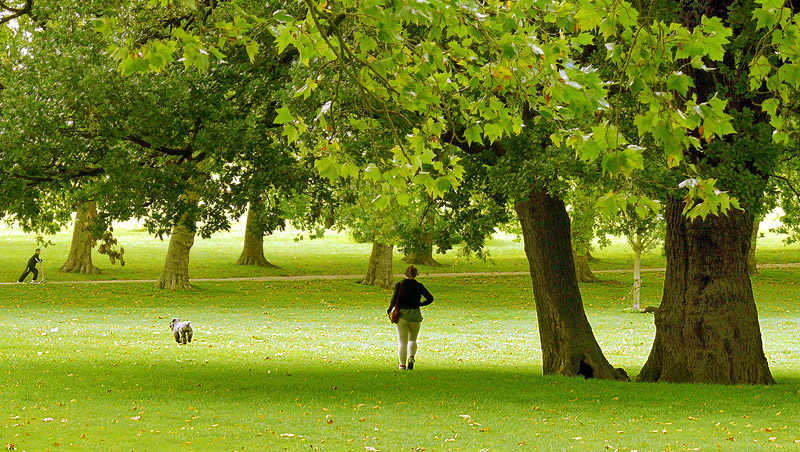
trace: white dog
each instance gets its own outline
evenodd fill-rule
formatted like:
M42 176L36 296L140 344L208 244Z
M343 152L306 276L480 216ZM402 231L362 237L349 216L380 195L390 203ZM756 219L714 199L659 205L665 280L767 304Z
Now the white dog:
M190 321L182 321L178 318L173 318L170 322L169 326L173 332L176 342L180 344L186 344L192 341L193 330Z

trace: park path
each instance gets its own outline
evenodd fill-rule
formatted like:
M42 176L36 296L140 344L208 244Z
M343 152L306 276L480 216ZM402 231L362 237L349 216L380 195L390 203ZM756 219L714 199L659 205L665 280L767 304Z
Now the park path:
M364 275L348 274L346 275L317 275L283 276L245 277L221 278L190 278L190 281L195 282L274 281L332 280L353 279L362 278ZM421 276L425 278L487 276L493 277L498 276L512 276L529 275L529 272L461 272L457 273L426 273ZM147 279L129 280L121 280L47 281L48 284L106 284L129 283L155 283L157 279ZM773 263L769 264L759 264L757 268L795 268L800 267L800 263ZM593 273L632 273L632 269L613 269L611 270L593 270ZM640 272L664 272L666 268L642 268ZM7 285L16 283L0 282L0 285ZM403 274L395 274L395 278L402 278Z

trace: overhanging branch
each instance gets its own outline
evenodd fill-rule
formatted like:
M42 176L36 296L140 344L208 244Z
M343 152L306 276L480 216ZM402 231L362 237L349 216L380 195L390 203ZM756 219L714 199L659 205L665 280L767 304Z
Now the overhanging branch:
M11 13L10 15L0 18L0 25L2 25L25 15L32 15L33 0L26 0L24 6L20 8L15 8L11 7L4 1L0 1L0 8Z

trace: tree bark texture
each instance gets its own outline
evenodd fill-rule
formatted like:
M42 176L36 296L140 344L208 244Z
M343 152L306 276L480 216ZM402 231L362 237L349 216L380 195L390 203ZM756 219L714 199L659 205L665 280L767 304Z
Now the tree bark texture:
M172 233L163 270L156 284L157 288L172 290L191 290L188 271L190 252L194 242L195 232L182 223L173 227Z
M264 253L263 246L263 234L259 234L253 233L253 226L258 210L264 208L263 202L251 202L247 214L243 248L241 253L236 262L237 265L253 265L261 267L276 267L266 260Z
M420 253L410 253L403 257L403 261L413 265L440 266L442 265L436 261L433 257L432 246L430 252Z
M435 219L435 215L433 211L428 211L425 216L424 220L425 224L424 232L420 238L425 246L424 251L420 252L412 252L405 255L403 259L407 263L415 265L438 266L442 265L433 258L433 248Z
M576 277L580 283L595 283L601 280L593 274L589 265L589 253L578 255L573 252L573 261L574 259Z
M60 269L61 272L71 273L92 274L99 274L100 270L93 265L92 259L93 239L90 228L91 218L95 216L96 212L95 202L88 202L78 207L74 226L72 239L69 253L65 262Z
M624 370L612 367L605 358L594 336L584 310L575 272L570 236L570 220L563 202L547 193L544 188L534 187L526 200L516 204L515 209L522 226L525 249L530 267L543 355L543 374L548 375L584 376L603 379L628 380Z
M360 282L360 284L377 286L388 289L393 288L393 272L392 268L393 252L393 245L383 245L374 240L370 257L368 270L366 276Z
M634 250L635 256L634 261L633 280L634 280L632 293L633 299L633 309L640 310L641 277L641 260L642 252L641 248L636 247ZM641 240L638 242L641 243Z
M666 208L667 233L665 245L667 256L667 265L662 303L655 314L656 336L648 359L638 379L644 381L687 382L725 384L774 384L763 349L756 307L747 270L747 258L753 225L753 216L746 212L732 209L724 216L711 216L689 220L682 214L683 202L677 199L669 199Z
M754 275L758 273L757 266L756 252L758 235L759 235L759 230L760 222L756 219L754 223L750 241L750 248L747 257L748 275Z

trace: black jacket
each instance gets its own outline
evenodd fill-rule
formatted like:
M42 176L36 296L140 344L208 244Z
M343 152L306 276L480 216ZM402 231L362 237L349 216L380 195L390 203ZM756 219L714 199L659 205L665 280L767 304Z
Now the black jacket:
M420 283L415 280L409 279L404 279L396 284L389 308L387 313L396 303L400 309L415 309L424 306L430 305L435 299L428 290ZM425 301L420 301L424 295Z
M42 261L37 254L35 254L28 260L27 264L27 268L35 268L35 267L37 263L41 263Z

